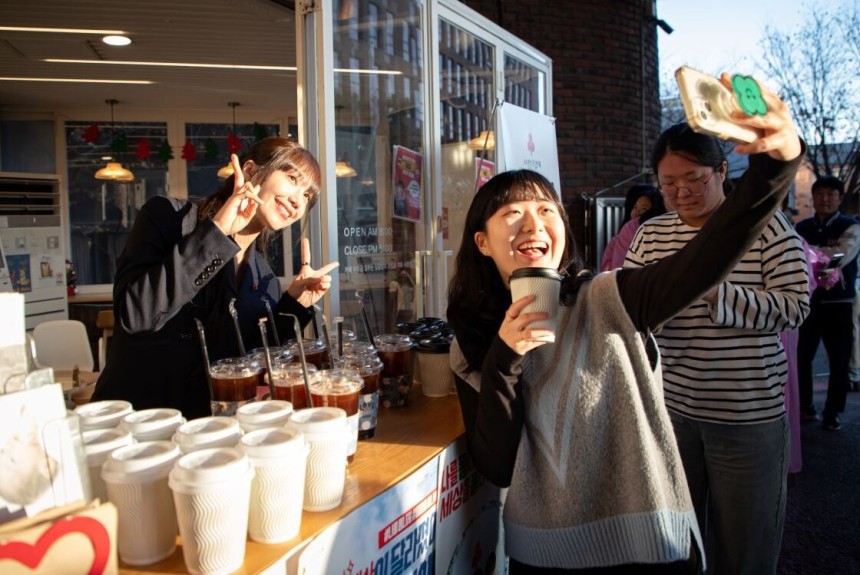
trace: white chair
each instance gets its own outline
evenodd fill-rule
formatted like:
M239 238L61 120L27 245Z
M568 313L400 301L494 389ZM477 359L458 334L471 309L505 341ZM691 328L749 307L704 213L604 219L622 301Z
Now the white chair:
M92 371L94 366L94 360L85 325L81 322L76 320L53 320L40 323L34 329L32 334L36 350L36 362L43 367L50 367L56 370L73 370L75 366L84 371Z

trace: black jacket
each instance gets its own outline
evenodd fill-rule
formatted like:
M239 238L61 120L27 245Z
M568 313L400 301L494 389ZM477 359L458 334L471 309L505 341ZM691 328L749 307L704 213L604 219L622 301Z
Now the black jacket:
M210 219L198 220L194 204L157 196L148 201L137 216L122 255L118 258L114 292L115 329L107 359L92 400L123 399L131 402L136 410L154 407L172 407L180 410L187 419L210 415L209 393L200 341L195 318L204 324L210 361L239 354L235 328L228 307L230 299L235 298L245 350L262 345L258 323L259 317L267 317L264 298L269 298L282 340L294 336L291 320L280 316L280 311L298 316L303 327L310 321L313 313L281 290L279 283L270 266L253 247L249 248L247 264L238 278L233 260L239 249L238 245L218 229Z

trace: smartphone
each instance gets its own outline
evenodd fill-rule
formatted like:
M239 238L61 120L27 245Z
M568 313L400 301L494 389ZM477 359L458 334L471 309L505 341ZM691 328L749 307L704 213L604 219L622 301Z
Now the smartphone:
M836 268L840 262L844 257L844 253L834 253L827 265L823 269L827 270L831 270Z
M741 143L749 143L759 138L762 134L758 130L736 124L732 118L732 111L744 111L739 104L736 93L726 88L718 78L682 65L675 74L688 124L694 131ZM756 82L749 77L748 82Z

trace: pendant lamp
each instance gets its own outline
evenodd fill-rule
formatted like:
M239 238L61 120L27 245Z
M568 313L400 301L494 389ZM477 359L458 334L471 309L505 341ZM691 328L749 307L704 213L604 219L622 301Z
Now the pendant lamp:
M348 160L341 160L336 162L335 167L335 174L337 178L349 178L356 177L357 173L355 169L351 166Z
M477 137L471 139L468 143L468 148L475 150L483 150L486 145L486 150L493 150L495 147L494 131L483 130Z
M131 171L122 167L121 163L114 161L114 157L107 161L106 166L98 170L95 174L95 178L101 180L107 180L127 182L134 180L134 176ZM112 138L115 138L114 105L119 102L114 99L109 99L104 102L110 105L111 115L111 124Z
M234 174L234 169L232 163L229 158L229 153L228 156L228 160L227 164L219 169L217 173L217 178L224 180L228 178ZM241 104L237 102L228 102L228 106L232 107L232 133L235 134L236 118L236 108Z

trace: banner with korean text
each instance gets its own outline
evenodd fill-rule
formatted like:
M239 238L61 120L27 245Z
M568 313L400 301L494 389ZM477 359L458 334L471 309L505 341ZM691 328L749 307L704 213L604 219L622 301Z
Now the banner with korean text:
M496 138L497 148L505 170L529 169L540 173L550 181L556 191L560 196L560 177L555 125L555 118L531 111L505 102L498 109L501 128L501 138Z

